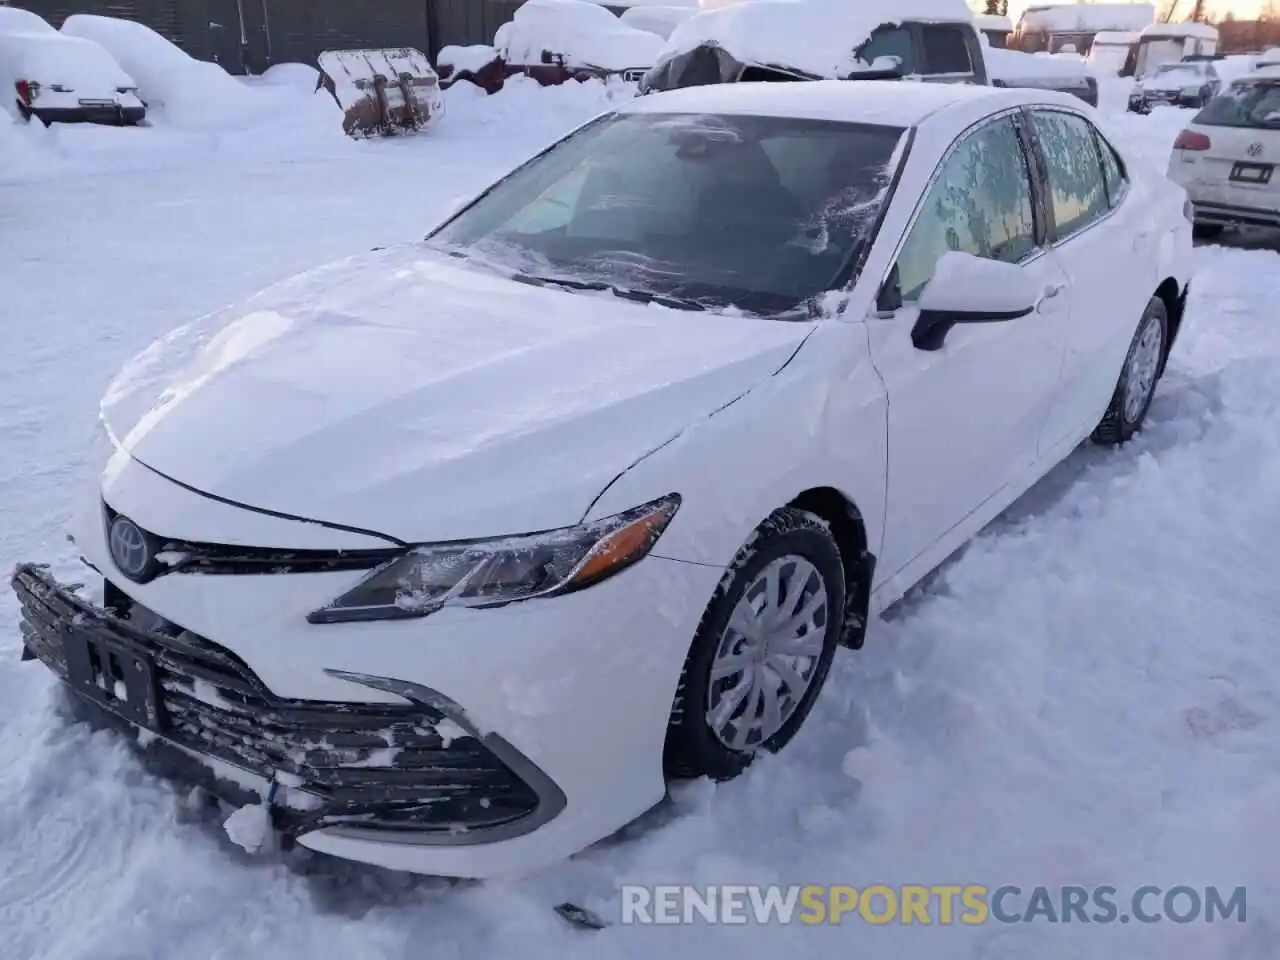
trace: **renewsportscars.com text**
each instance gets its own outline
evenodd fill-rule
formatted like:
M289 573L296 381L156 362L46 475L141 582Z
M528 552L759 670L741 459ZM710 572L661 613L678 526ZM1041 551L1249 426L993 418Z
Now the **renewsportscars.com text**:
M1124 924L1247 922L1246 888L1144 885L1125 893L1112 886L1062 886L910 885L892 886L879 884L862 887L844 885L764 886L624 885L621 890L621 923L626 924L778 924L967 925L1031 923Z

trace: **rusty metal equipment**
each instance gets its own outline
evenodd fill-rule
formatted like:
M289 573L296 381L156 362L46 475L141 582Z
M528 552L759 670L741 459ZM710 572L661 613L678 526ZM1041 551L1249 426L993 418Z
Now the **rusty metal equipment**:
M329 91L344 112L343 128L352 137L384 136L420 130L435 124L444 114L445 104L438 75L422 52L413 48L395 48L324 51L317 59L321 74L317 85Z

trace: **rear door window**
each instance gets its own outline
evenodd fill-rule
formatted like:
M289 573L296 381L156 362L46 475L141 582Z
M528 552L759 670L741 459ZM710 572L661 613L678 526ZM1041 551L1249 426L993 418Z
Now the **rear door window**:
M1055 229L1053 239L1061 241L1084 229L1107 213L1110 208L1100 155L1094 142L1092 125L1081 116L1063 111L1039 109L1032 111L1032 128L1041 154L1045 162Z

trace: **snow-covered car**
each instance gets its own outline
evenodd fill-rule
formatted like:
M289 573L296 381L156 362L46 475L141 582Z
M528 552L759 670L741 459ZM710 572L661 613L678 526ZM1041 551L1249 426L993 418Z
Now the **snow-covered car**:
M1193 205L1197 235L1208 238L1216 235L1229 225L1280 227L1280 180L1274 175L1280 159L1280 69L1257 72L1232 83L1226 91L1209 102L1176 138L1168 169L1168 177L1185 188Z
M29 563L14 571L25 651L67 680L75 700L118 719L147 751L168 752L211 773L213 789L238 804L235 833L269 819L282 837L337 856L428 874L479 877L529 873L611 834L661 801L671 780L737 777L762 753L782 749L804 725L839 646L862 647L868 625L1084 440L1121 444L1140 429L1180 325L1190 280L1191 226L1183 191L1113 142L1076 98L1049 92L887 81L714 85L629 100L516 167L416 242L365 253L304 274L177 331L150 347L109 385L100 410L111 447L79 510L73 537L92 585L82 592Z
M563 81L572 78L619 76L626 80L637 81L652 64L663 43L662 38L653 33L630 26L604 7L586 0L527 0L515 12L512 20L499 27L495 35L494 45L509 72L524 72L543 83Z
M983 55L991 85L1000 86L1049 89L1071 94L1092 106L1098 106L1099 90L1097 81L1088 65L1083 59L1057 55L1033 55L1018 51L994 48L986 48Z
M890 7L878 2L853 7L838 0L749 0L706 10L678 26L640 86L642 92L669 90L698 84L779 80L912 78L929 82L968 83L1061 90L1097 105L1097 83L1083 64L1042 62L1029 55L991 47L979 30L964 0L906 0Z
M1203 107L1220 91L1222 84L1213 61L1204 60L1163 64L1137 82L1130 93L1128 100L1128 111L1147 114L1156 106L1177 106L1195 108Z
M56 122L90 122L121 125L139 123L145 119L146 107L137 95L137 84L101 46L89 40L62 35L40 17L21 8L0 7L0 86L12 92L12 99L4 106L26 121L34 117L47 125Z
M667 91L693 85L774 80L863 79L909 76L929 81L987 83L982 40L964 0L904 0L891 6L877 1L854 6L840 0L745 0L704 9L675 28L641 83L641 92Z

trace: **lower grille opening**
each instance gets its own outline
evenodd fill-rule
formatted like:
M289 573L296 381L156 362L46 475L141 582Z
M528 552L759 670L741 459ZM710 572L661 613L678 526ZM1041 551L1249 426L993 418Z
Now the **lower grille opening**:
M436 832L463 832L499 826L528 816L539 808L539 794L480 742L431 707L417 704L368 704L287 700L273 695L249 668L229 651L158 616L107 582L106 609L96 608L53 580L42 567L22 566L12 580L22 608L21 630L28 650L66 680L70 676L65 643L82 644L87 633L91 650L118 650L122 658L146 662L154 677L158 735L198 754L213 757L310 796L309 809L280 809L280 829L295 833L347 823L365 828Z

